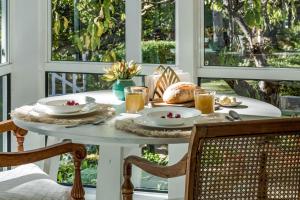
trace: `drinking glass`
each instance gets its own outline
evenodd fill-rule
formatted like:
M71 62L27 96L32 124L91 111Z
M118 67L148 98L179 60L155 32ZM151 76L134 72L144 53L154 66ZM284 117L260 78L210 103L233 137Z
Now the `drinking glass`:
M134 87L126 87L124 90L125 94L126 110L127 113L136 113L139 111L144 109L144 105L145 103L143 93L143 91Z
M143 94L144 101L144 105L148 105L149 101L149 89L148 87L140 86L132 86L131 89L132 90L139 92L142 92Z
M201 89L196 89L194 93L195 103L195 108L201 111L203 115L204 114L209 114L214 113L215 109L214 106L215 102L215 98L216 92L214 91L208 91Z

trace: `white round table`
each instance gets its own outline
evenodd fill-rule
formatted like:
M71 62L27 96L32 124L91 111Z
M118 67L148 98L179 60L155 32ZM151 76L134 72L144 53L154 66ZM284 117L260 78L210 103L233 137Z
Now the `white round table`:
M123 147L137 147L141 144L185 144L184 146L170 145L169 148L170 163L175 162L185 153L188 139L182 138L159 138L143 137L139 136L115 129L114 125L106 124L96 126L92 125L86 125L73 128L66 128L60 125L54 125L39 123L27 122L14 118L13 120L17 126L42 135L50 136L62 139L70 139L74 142L88 144L100 145L101 159L101 164L98 165L98 171L100 175L98 177L97 200L103 199L118 200L120 199L120 193L115 191L120 191L122 163L123 157L131 153L131 152L124 153ZM235 110L240 114L245 115L277 117L281 117L281 111L277 108L269 104L253 99L242 97L237 97L238 101L242 101L244 106L237 109L222 108L216 112L227 113L230 109ZM116 109L117 115L125 111L124 102L118 100L113 95L111 91L99 91L95 92L91 92L68 95L76 99L76 96L90 96L96 99L96 103L112 104ZM172 188L171 183L170 185L169 193L172 193L173 187L176 194L176 182ZM61 96L51 98L65 98ZM172 198L177 195L170 195ZM177 152L182 149L181 153Z

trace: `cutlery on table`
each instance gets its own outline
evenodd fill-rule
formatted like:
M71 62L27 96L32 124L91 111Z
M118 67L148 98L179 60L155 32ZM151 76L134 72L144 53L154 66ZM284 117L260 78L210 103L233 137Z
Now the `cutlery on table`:
M234 122L236 120L230 116L226 115L225 118L230 121Z
M240 115L235 111L234 110L230 110L229 112L229 116L235 120L239 120L238 121L242 120Z
M88 104L93 103L97 102L96 101L96 99L92 97L88 96L86 96L85 99Z
M100 119L99 119L95 121L89 122L81 122L76 124L70 125L65 126L65 128L73 128L83 125L87 125L91 124L94 125L98 125L104 123L106 119L102 119L104 118Z

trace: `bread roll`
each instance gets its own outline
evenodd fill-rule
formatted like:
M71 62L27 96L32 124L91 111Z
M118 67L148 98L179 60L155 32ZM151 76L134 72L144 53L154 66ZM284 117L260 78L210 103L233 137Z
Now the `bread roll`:
M163 95L163 101L170 104L176 104L188 102L194 100L194 92L196 88L196 85L192 83L186 82L179 82L169 86L166 90Z

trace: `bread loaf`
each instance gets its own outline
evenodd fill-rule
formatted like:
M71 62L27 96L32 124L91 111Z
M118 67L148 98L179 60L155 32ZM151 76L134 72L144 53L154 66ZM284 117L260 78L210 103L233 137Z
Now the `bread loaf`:
M179 82L169 86L165 91L163 95L163 101L169 104L176 104L188 102L194 100L194 92L196 88L196 85L192 83L186 82Z

